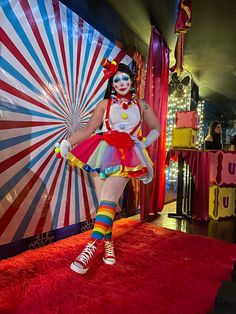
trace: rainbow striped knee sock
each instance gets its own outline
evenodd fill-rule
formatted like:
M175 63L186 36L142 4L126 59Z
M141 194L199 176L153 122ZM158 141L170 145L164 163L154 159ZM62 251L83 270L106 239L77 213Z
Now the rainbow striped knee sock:
M109 241L113 240L112 239L112 232L113 222L112 224L107 230L104 236L104 240Z
M110 201L102 200L98 209L94 226L93 232L91 238L93 239L102 240L105 235L107 240L111 237L112 227L113 221L115 216L115 212L117 204L114 202Z

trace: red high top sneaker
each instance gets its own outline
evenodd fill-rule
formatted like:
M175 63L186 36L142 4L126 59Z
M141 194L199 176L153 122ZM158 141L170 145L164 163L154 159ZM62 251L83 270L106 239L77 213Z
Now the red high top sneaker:
M104 263L105 263L109 265L114 265L116 263L116 259L114 251L114 246L112 241L104 241L104 252L103 259Z
M95 245L96 241L92 242L94 243L88 243L85 247L83 251L81 253L71 265L70 268L74 271L80 274L85 274L88 270L90 266L92 260L95 254L97 246Z

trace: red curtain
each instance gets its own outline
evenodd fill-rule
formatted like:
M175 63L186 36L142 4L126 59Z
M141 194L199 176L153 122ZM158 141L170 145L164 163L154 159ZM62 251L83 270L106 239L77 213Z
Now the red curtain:
M148 64L145 91L145 100L154 111L161 125L161 134L158 140L150 146L148 150L154 166L154 178L152 182L146 185L142 184L141 189L141 197L140 201L141 217L142 220L146 219L150 214L156 214L163 209L165 196L165 179L166 137L167 103L168 105L168 87L169 65L169 50L162 36L154 26L151 35L149 50ZM149 130L146 124L143 127L143 134L147 134Z

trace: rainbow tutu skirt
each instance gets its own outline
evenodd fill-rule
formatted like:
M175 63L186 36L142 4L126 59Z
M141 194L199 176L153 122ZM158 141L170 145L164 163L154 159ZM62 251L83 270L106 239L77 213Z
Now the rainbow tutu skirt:
M145 183L151 182L153 175L153 169L151 160L146 149L141 147L141 146L138 142L136 143L131 139L130 135L124 132L113 131L109 131L106 133L93 135L76 146L68 153L67 158L72 166L78 167L87 172L91 173L96 172L102 180L110 176L119 176L131 178L138 178Z

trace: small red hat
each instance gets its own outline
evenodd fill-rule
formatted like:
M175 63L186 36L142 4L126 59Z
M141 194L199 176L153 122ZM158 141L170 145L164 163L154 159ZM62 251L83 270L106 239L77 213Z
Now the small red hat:
M103 70L105 78L108 79L117 72L118 68L118 65L116 61L111 59L110 57L108 58L106 58L104 57L101 63L101 64L104 68Z

